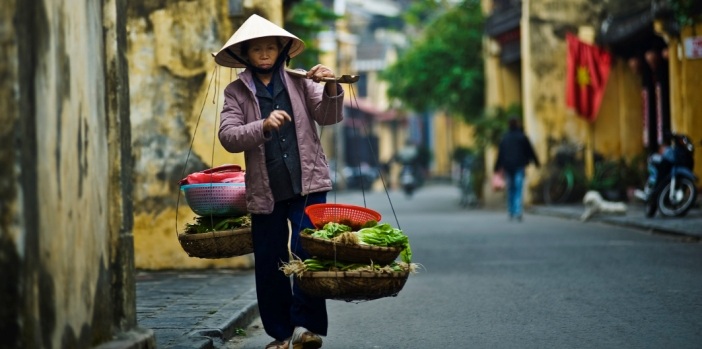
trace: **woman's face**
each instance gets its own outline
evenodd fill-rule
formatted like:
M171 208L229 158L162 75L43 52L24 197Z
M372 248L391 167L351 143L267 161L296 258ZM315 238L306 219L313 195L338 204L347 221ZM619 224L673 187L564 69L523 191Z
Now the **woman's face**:
M252 39L247 50L247 55L250 63L254 66L262 69L266 69L270 68L274 65L279 54L279 46L276 37L264 37L262 38Z

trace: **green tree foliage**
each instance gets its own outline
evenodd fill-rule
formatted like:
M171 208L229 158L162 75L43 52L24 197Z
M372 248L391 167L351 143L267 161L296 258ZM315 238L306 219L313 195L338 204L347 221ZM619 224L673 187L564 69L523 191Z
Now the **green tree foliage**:
M326 8L321 2L314 0L300 0L289 10L285 23L285 29L292 33L302 40L305 44L305 51L294 58L294 66L308 69L319 63L319 55L321 52L317 40L318 33L329 29L333 29L334 21L339 18L334 12Z
M477 147L481 149L485 148L489 146L494 146L498 145L503 135L506 131L508 127L508 122L509 118L514 116L518 117L522 117L522 108L520 104L513 104L505 108L501 107L497 107L486 109L484 113L478 118L473 121L475 142Z
M451 114L459 115L470 121L480 117L484 104L484 83L483 60L481 52L484 21L478 1L466 0L452 7L428 22L422 35L406 52L402 53L398 61L382 74L382 78L389 82L388 96L403 102L406 107L418 111L441 109ZM408 10L418 20L422 19L421 11L417 11L418 15Z
M452 6L445 0L421 0L419 1L412 1L410 5L402 16L407 25L415 27L419 27L427 23L432 21L432 19L436 18L438 14L442 14Z

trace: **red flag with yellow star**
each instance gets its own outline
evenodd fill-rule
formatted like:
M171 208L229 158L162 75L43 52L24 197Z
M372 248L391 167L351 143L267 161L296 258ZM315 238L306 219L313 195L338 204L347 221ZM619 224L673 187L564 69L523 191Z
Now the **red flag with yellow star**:
M566 92L566 105L575 110L577 114L591 122L595 121L603 96L610 69L610 65L611 57L609 53L599 47L582 42L576 36L569 33L566 37L568 46L567 53Z

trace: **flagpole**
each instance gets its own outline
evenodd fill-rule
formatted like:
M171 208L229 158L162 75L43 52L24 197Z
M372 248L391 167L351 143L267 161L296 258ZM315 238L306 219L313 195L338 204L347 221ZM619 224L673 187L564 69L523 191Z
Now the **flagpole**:
M593 178L594 174L594 143L595 131L594 121L587 121L588 126L587 137L585 157L585 175L589 183L589 181Z

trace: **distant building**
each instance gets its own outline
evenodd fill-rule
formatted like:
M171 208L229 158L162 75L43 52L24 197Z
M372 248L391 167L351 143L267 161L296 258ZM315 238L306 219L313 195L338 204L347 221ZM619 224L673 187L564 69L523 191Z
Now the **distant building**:
M531 0L487 0L482 2L486 11L486 89L488 106L505 107L516 102L522 106L525 129L532 139L541 159L547 163L552 157L554 140L564 140L584 147L589 154L597 153L611 161L638 159L657 149L665 132L671 131L688 134L693 139L702 139L702 101L690 92L699 88L699 81L692 77L702 75L702 59L685 54L684 43L700 32L701 25L678 27L667 1L593 1L583 0L562 2ZM612 55L610 71L601 106L593 122L586 121L566 105L566 36L570 32L582 41L604 49ZM530 188L538 189L541 178L537 169L531 169ZM697 151L697 175L702 175L702 155ZM540 200L538 191L534 190L531 200ZM699 5L691 10L699 14L702 10ZM486 160L494 162L494 152Z

